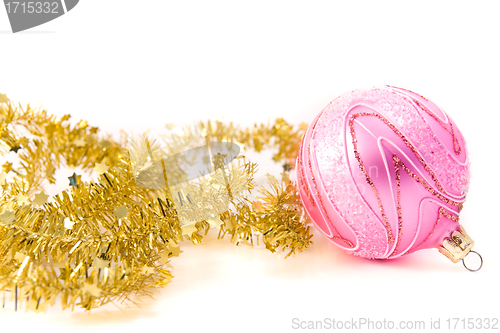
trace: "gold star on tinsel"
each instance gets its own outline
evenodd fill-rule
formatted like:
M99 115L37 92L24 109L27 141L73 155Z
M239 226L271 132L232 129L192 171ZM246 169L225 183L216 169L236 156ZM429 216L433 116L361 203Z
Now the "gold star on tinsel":
M171 245L173 246L169 246L169 248L165 251L168 252L168 257L177 257L183 252L178 245Z
M205 165L209 165L211 162L210 157L206 155L207 156L203 156L202 160Z
M29 197L28 199L28 197L21 194L17 194L14 198L14 200L20 205L29 203L28 202Z
M164 265L168 263L170 256L169 257L169 252L170 251L166 250L160 253L160 265Z
M214 167L217 169L223 168L224 164L224 160L227 156L227 154L221 154L219 151L217 154L213 156L213 159Z
M17 252L14 257L14 258L18 263L22 263L26 258L27 257L26 254L25 254L21 252Z
M281 174L282 178L282 182L283 181L286 183L290 182L290 180L288 172L282 172Z
M102 259L98 257L95 257L94 259L93 266L99 269L103 269L110 266L110 261L108 260Z
M109 167L104 163L96 163L94 168L93 169L98 175L103 174L108 171Z
M219 215L217 216L212 218L206 221L210 224L211 229L212 228L219 228L222 224L223 223Z
M271 182L275 182L274 183L278 182L275 176L272 175L268 173L267 172L265 176L269 179L268 180Z
M77 173L72 173L74 174L70 177L68 177L70 184L69 185L77 188L79 187L81 180L81 176L76 174Z
M100 297L102 292L102 289L100 288L95 284L83 283L83 287L82 285L81 290L84 294L89 294L92 296L96 297Z
M183 235L187 236L191 236L193 232L197 231L197 227L196 229L195 223L191 223L181 226L182 234Z
M9 162L6 162L2 167L4 172L7 174L11 171L13 170L12 167L13 164Z
M107 148L111 147L112 143L110 141L106 140L105 140L101 142L101 146L103 149L107 149Z
M8 103L10 101L6 94L1 94L0 92L0 103Z
M67 115L62 116L60 121L61 123L70 119L71 117L71 115L69 114L65 114Z
M149 275L154 273L155 272L155 268L153 267L148 266L144 266L143 268L142 266L141 272L145 275Z
M127 216L129 209L125 206L123 205L115 209L114 215L119 219L121 219Z
M224 221L225 227L227 230L231 230L233 229L235 225L233 223L230 219L225 219Z
M69 218L65 218L64 221L64 228L70 230L72 230L73 226L74 226L75 222L71 221L71 219Z
M0 216L0 222L6 225L10 225L14 222L15 218L15 213L9 210L7 210L2 214Z
M87 144L86 143L84 140L80 139L76 139L72 141L72 144L78 147L83 147Z
M23 148L19 145L14 145L16 146L12 146L10 149L10 151L12 151L16 153L17 154L20 149L21 149Z
M53 123L49 123L49 124L45 126L45 131L48 136L54 136L54 132L56 131L57 127L57 125Z
M52 164L48 164L46 170L46 176L50 184L55 184L56 180L55 180L54 176L56 169Z
M83 120L82 120L78 123L78 127L81 129L85 129L88 125L87 121Z
M46 194L43 191L35 195L35 200L34 198L33 203L38 204L36 205L41 206L48 202L47 201L49 197L50 196Z

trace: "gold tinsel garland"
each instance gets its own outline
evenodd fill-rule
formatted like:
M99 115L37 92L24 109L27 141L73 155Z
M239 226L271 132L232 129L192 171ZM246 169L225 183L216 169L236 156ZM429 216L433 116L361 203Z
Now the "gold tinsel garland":
M146 137L134 142L123 135L119 142L100 134L97 127L90 127L85 120L72 126L67 115L59 119L43 110L14 105L5 95L0 94L0 157L15 152L18 162L4 162L0 176L0 292L4 305L7 298L15 302L16 310L23 302L29 310L44 311L59 298L64 309L77 305L88 310L115 300L134 300L168 284L172 278L170 258L181 253L179 243L186 239L199 244L211 227L219 227L219 239L229 235L233 243L252 245L260 239L270 251L288 250L287 257L306 249L312 236L295 186L288 178L302 135L307 127L303 124L297 129L278 118L273 125L258 124L251 128L240 128L232 124L210 121L181 129L181 134L168 132L164 137L165 148ZM256 189L253 180L257 165L240 156L226 171L215 173L201 184L186 184L198 194L195 204L188 207L176 207L169 189L147 189L136 184L139 171L147 170L152 161L181 151L200 138L205 141L231 142L260 151L266 147L278 147L274 160L285 163L281 182L269 175L269 189L259 188L260 197L252 201L246 197ZM54 172L64 165L97 171L99 179L85 184L76 173L69 177L71 189L54 196L51 202L43 191L43 180L55 183ZM192 207L211 207L222 206L220 214L199 221L199 211ZM229 199L223 195L222 186L230 190ZM166 125L169 130L175 129L173 125ZM198 222L186 223L186 218Z

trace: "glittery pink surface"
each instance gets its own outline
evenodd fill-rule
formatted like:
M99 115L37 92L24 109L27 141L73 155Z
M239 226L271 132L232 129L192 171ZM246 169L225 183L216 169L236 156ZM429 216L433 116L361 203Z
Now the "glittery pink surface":
M336 244L350 253L367 258L394 258L420 249L436 247L458 227L458 218L469 184L469 163L464 139L453 121L434 103L419 95L403 89L391 87L380 87L349 92L341 96L328 105L316 118L305 135L297 161L297 171L300 193L307 211L320 229Z

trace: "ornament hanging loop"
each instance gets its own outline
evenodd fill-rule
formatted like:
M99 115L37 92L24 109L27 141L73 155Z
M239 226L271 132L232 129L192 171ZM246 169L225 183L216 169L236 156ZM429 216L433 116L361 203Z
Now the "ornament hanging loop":
M480 260L480 264L478 268L474 269L472 269L467 266L465 262L465 258L461 260L464 266L468 271L475 272L479 271L482 267L483 265L483 261L482 256L477 252L472 250L468 252L470 253L474 253L478 256Z
M482 268L483 260L480 254L472 250L475 243L472 239L466 232L461 224L459 228L460 231L454 231L450 238L445 238L442 244L443 245L439 247L439 251L448 258L454 263L459 263L457 262L462 261L465 268L470 271L474 272L479 270ZM480 260L480 266L476 269L471 269L466 266L464 259L470 252L474 252L479 256Z

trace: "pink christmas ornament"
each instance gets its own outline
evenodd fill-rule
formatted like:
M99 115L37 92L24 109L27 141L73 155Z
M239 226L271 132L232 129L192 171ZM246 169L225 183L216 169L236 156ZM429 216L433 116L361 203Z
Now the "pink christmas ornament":
M345 94L331 102L314 120L304 136L296 163L297 177L302 200L309 215L322 232L338 246L357 256L380 259L395 258L426 248L437 248L455 263L462 260L471 250L474 243L459 224L459 214L466 197L470 179L469 161L464 139L455 124L442 109L424 97L404 89L387 86L353 91Z

